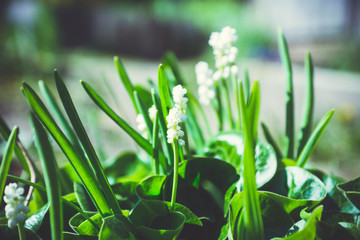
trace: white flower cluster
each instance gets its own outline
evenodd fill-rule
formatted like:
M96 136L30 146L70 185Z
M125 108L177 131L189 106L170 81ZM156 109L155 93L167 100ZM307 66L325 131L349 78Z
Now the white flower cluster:
M238 50L237 48L233 46L234 43L237 39L236 30L228 26L222 29L221 32L213 32L210 37L209 41L209 45L213 47L213 53L215 57L215 65L218 70L213 75L214 80L218 80L222 77L224 78L228 78L231 70L231 65L233 65L235 61Z
M157 110L155 106L156 105L152 105L148 110L149 116L152 122L156 121L155 120L155 118Z
M24 189L21 187L17 188L17 184L15 183L11 183L5 187L5 193L4 200L7 205L5 207L6 218L8 218L8 227L10 228L14 228L18 223L22 224L27 218L26 214L30 211L28 207L24 205L24 197L21 195L24 193Z
M196 74L197 82L199 86L198 90L199 100L202 104L207 105L209 105L211 99L215 98L214 80L212 77L213 71L209 68L208 63L201 61L200 62L196 64L195 69Z
M187 90L180 85L178 85L173 88L172 94L173 92L173 99L175 103L175 107L171 109L170 110L168 116L166 117L168 130L167 131L167 142L169 143L173 143L174 139L178 139L179 145L183 146L186 142L180 138L184 136L184 132L182 131L180 125L179 127L180 122L184 122L186 119L186 113L185 115L187 104L188 98L184 97L184 96L187 92Z
M138 114L136 118L137 126L138 129L140 133L144 138L148 138L149 137L147 128L144 117L142 114Z

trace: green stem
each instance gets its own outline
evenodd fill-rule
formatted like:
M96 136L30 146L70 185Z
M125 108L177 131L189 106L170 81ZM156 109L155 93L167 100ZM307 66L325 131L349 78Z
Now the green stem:
M24 226L23 223L18 223L18 230L19 236L19 240L24 240L26 239Z
M217 108L215 108L215 111L217 114L218 119L219 123L219 131L221 131L223 130L223 126L222 109L222 103L220 91L220 87L217 82L215 82L215 86L217 101Z
M179 153L178 142L179 141L175 140L172 145L174 154L174 164L173 179L173 183L171 201L171 209L173 212L176 199L177 192L178 178L178 171L179 157Z
M221 80L222 85L224 92L225 98L227 110L227 119L229 124L229 128L232 129L234 128L233 123L231 111L231 104L229 91L224 78L222 79Z
M185 154L184 158L187 159L189 159L191 154L190 149L189 140L187 132L186 124L185 123L181 123L181 128L182 128L184 132L185 148Z
M239 83L237 78L236 75L233 74L232 76L235 89L235 96L237 111L237 115L236 126L237 130L241 130L241 117L240 100L240 95L239 91L240 91L239 87Z
M152 157L153 161L153 170L155 175L158 175L159 173L159 159L158 161L159 141L158 137L159 133L158 120L159 117L158 110L156 110L155 118L154 118L152 138L153 153Z

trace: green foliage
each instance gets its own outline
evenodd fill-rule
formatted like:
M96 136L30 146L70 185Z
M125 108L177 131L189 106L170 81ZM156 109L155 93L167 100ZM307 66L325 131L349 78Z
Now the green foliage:
M304 168L333 114L333 110L329 111L312 132L312 121L314 100L313 67L310 53L306 56L307 88L301 129L295 142L294 108L291 63L284 35L279 31L279 46L286 75L286 112L285 151L281 150L265 124L261 123L267 143L258 137L258 126L260 110L260 85L257 80L250 86L247 69L244 74L244 84L235 75L231 76L235 88L221 89L230 86L224 77L216 87L219 93L226 92L226 97L218 95L214 98L214 108L219 118L220 131L213 135L204 109L190 91L185 94L188 99L187 118L184 124L185 151L176 142L171 145L167 142L167 118L170 107L174 105L172 87L186 84L175 57L169 53L158 69L158 87L153 82L151 91L141 85L133 85L119 59L114 59L121 80L133 104L137 114L142 114L149 133L149 139L144 137L109 106L99 92L82 80L81 85L94 103L135 141L143 151L127 150L113 154L102 154L99 158L60 74L55 70L56 87L65 112L62 111L50 89L42 81L39 85L49 107L59 122L59 126L35 91L28 84L23 83L22 90L33 112L31 116L35 145L41 165L43 174L36 170L17 138L17 126L11 133L5 122L0 118L0 133L7 142L0 169L0 183L1 197L7 178L35 188L30 204L31 211L25 223L25 234L27 239L103 240L118 239L132 240L209 239L360 239L360 177L347 182L316 169L309 170ZM38 175L39 183L30 175L30 180L8 174L10 163L14 150L26 173ZM7 218L0 218L0 239L18 239L18 233L5 225ZM60 168L57 167L57 152L53 152L53 144L57 144L69 161ZM154 104L157 110L154 123L148 115L148 110ZM230 101L231 93L235 96L237 112L233 115ZM223 124L225 112L229 124ZM94 138L100 138L100 134L95 134ZM48 139L48 135L52 136L53 142Z

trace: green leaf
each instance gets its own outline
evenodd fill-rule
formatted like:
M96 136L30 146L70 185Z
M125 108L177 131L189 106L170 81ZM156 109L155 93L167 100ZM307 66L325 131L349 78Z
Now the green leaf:
M297 160L297 166L302 167L304 167L311 154L316 146L316 145L333 115L335 110L331 110L324 116L318 124L308 140L305 145Z
M102 220L101 215L95 212L84 212L92 219L93 223L91 223L87 220L79 213L75 215L70 219L69 224L74 231L80 234L85 235L97 236L99 234L101 225L102 225Z
M54 240L62 240L63 238L62 231L63 233L63 217L60 185L57 177L58 173L58 168L52 147L49 141L48 136L43 127L33 114L31 114L31 121L35 138L35 143L40 160L42 168L44 172L44 178L47 190L47 198L50 205L50 215L51 237Z
M95 91L90 85L83 81L81 81L81 83L87 93L94 102L99 107L119 126L143 149L151 156L153 154L153 150L152 145L135 130L126 122L111 109L104 101ZM165 168L166 168L166 161L162 153L160 151L159 153L159 161L161 165Z
M338 188L338 184L341 184L345 182L345 180L334 176L328 175L319 170L309 170L310 172L316 176L323 182L325 186L327 191L327 195L326 197L322 202L322 204L327 211L334 211L338 212L339 211L354 214L359 214L360 212L344 195L344 192Z
M98 237L96 236L81 235L68 232L64 232L64 240L98 240Z
M278 29L278 42L281 60L283 67L285 75L286 83L286 135L285 143L286 142L284 157L287 158L294 158L294 128L295 124L294 115L294 102L293 83L292 68L287 43L283 33L281 29Z
M116 184L112 185L113 190L116 195L120 205L123 209L133 209L134 206L138 203L139 199L136 193L136 187L138 184L138 182L130 181L123 181L121 182L117 182Z
M82 123L76 110L69 93L59 73L60 72L55 71L55 79L58 92L64 107L72 125L83 148L88 158L91 170L93 170L108 203L109 203L110 207L115 214L121 214L121 210L116 200L109 183L107 180L99 159Z
M118 216L114 215L116 216L112 216L104 218L103 221L99 235L99 240L136 240L136 239L131 231L128 226L127 219L122 216Z
M344 183L338 185L338 187L340 190L349 201L359 210L360 210L360 177L354 179Z
M49 88L43 81L39 81L39 88L41 92L44 97L46 102L48 105L50 109L58 120L60 125L63 129L70 141L72 143L79 153L82 153L82 148L81 150L80 144L73 129L71 127L66 117L57 102L54 95Z
M180 233L187 219L185 215L179 211L179 207L182 210L186 210L189 215L191 213L188 209L175 203L174 207L177 206L176 211L174 208L174 212L171 212L171 206L169 202L166 203L162 201L150 200L143 200L133 209L129 217L129 218L134 225L136 230L136 234L139 239L154 239L162 240L173 239L177 237ZM191 224L194 220L196 223L201 225L201 222L195 217L190 217L188 220Z
M23 169L26 173L30 175L30 171L29 166L25 157L24 154L19 146L21 144L19 141L19 143L15 145L15 150L14 148L15 154L21 165ZM4 140L8 141L11 131L10 129L0 114L0 133ZM39 171L37 170L36 170L37 172Z
M96 211L96 209L88 195L87 196L86 190L81 183L74 181L73 184L74 188L74 192L78 203L83 211Z
M289 234L291 234L283 238L273 238L276 239L292 240L305 239L316 239L317 229L317 224L321 219L322 212L323 210L323 206L318 206L318 207L314 209L310 215L306 220L302 220L294 225L291 229L290 228ZM305 209L301 212L304 213Z
M270 192L263 192L271 198L275 200L278 204L283 206L284 210L288 213L291 213L292 216L297 216L299 208L303 208L306 207L311 208L315 206L321 202L326 196L327 192L325 187L323 183L316 176L305 170L301 168L297 167L287 167L277 172L273 179L266 185L262 189Z
M279 236L285 235L288 230L294 223L290 215L285 211L281 205L266 194L262 192L258 192L259 199L261 212L264 225L264 229L265 239L270 239L274 237ZM238 193L232 198L230 208L230 229L233 239L241 239L244 237L244 233L241 229L241 215L243 214L244 206L244 192Z
M33 214L26 220L24 224L25 228L26 228L33 230L35 233L39 229L42 224L45 217L49 209L50 204L48 203L43 206L43 207Z
M166 119L169 109L171 109L171 100L169 90L168 81L165 73L164 68L160 63L158 70L158 84L160 99L161 106L164 119Z
M143 116L147 129L149 136L150 136L149 139L152 139L152 124L151 120L149 116L148 109L145 105L141 98L139 96L137 92L138 91L134 91L135 101L138 106L139 110L139 113Z
M7 142L2 160L0 167L0 203L1 203L6 181L7 176L10 166L11 161L13 156L13 152L15 147L17 135L18 133L18 128L19 127L15 126L12 131Z
M233 131L229 132L223 132L216 136L210 141L206 150L206 155L212 157L218 158L231 164L236 168L238 173L241 173L243 170L242 160L244 153L244 141L242 133L237 131ZM255 157L256 179L257 186L260 187L267 183L275 174L277 167L277 161L276 156L274 151L270 145L259 140L256 142L255 153Z
M76 171L91 197L96 204L94 204L98 207L102 214L107 215L112 213L100 188L97 182L95 177L91 171L84 162L86 161L82 158L71 144L54 120L38 96L30 86L23 82L23 86L22 90L32 110L43 125L51 135L58 144Z
M305 69L307 78L306 87L304 107L302 118L301 127L298 136L298 148L297 153L299 157L299 155L304 147L309 137L310 137L312 124L314 105L314 83L313 79L314 73L313 61L312 60L311 55L308 51L305 58Z
M139 110L135 101L134 93L134 88L130 80L124 67L122 63L116 55L114 58L114 62L121 80L126 90L130 97L137 114L139 113Z
M278 163L280 162L282 158L282 154L280 149L276 143L275 140L271 134L270 131L265 123L262 122L261 124L262 130L263 128L264 135L267 141L273 148L276 154L277 160L278 158Z

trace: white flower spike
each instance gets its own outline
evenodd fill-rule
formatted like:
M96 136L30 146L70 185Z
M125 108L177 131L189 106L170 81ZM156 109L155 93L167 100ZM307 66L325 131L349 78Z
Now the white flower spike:
M215 96L214 83L215 78L212 77L213 73L213 71L209 68L208 63L201 61L200 62L196 64L195 69L196 74L197 82L199 86L198 90L199 100L202 104L207 105L209 105L211 98L212 100Z
M187 93L187 90L180 85L178 85L173 88L172 94L173 92L173 98L175 105L175 107L169 110L169 114L166 118L168 131L167 129L167 142L169 143L173 143L174 139L178 140L179 145L183 146L184 144L185 146L185 141L180 138L184 136L184 132L182 131L180 125L179 127L180 122L184 122L186 119L186 113L185 115L188 100L189 99L183 96Z
M148 133L147 128L144 117L142 114L138 114L136 118L137 126L138 129L140 133L144 138L148 138Z
M17 184L15 183L11 183L5 187L5 193L4 200L7 205L5 207L5 214L7 219L8 217L8 227L10 228L14 228L18 223L23 224L23 223L27 218L26 214L30 211L28 207L24 205L24 197L21 195L24 193L24 189L21 187L17 188Z

